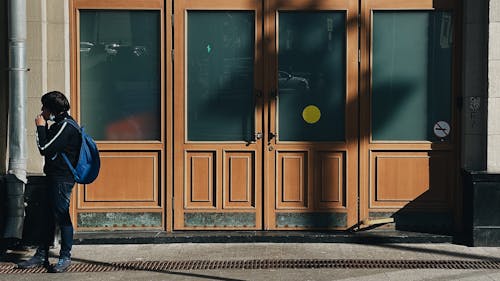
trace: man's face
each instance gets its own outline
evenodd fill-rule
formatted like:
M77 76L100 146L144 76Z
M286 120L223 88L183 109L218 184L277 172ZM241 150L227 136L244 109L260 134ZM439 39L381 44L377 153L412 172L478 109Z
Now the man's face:
M42 106L41 111L42 109L42 113L41 114L46 121L50 119L50 111L44 106Z

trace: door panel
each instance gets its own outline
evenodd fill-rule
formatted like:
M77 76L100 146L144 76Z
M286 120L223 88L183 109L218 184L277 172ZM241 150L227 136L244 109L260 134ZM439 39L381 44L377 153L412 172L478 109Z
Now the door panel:
M396 227L400 229L422 227L438 231L450 231L453 219L453 205L455 195L457 163L457 116L453 101L456 96L457 69L454 65L457 52L455 40L457 32L454 21L457 3L453 1L406 1L389 0L385 1L362 1L361 44L361 122L360 165L360 220L392 216L396 221ZM439 121L445 121L452 128L440 128ZM439 128L446 132L445 136L435 133ZM422 217L429 221L422 224Z
M255 168L256 166L254 152L225 152L224 167L225 175L223 188L224 204L224 208L247 209L252 209L257 207L255 204L255 175L256 173Z
M99 141L128 141L161 140L161 101L160 89L161 83L159 54L160 56L160 12L154 10L150 11L112 10L81 10L79 14L80 28L80 48L80 117L82 124L87 124L87 132ZM128 65L133 64L133 69ZM144 35L146 29L148 33Z
M254 133L254 107L254 79L253 75L255 42L255 13L251 11L201 11L189 10L186 15L187 19L187 141L251 141Z
M446 206L447 196L449 192L451 174L447 164L449 153L437 152L430 153L425 151L417 152L398 152L372 152L371 157L371 166L373 170L370 172L371 176L370 205L373 208L402 208L406 206L416 198L419 198L419 205L427 207L433 207Z
M214 197L215 177L214 173L215 169L215 153L211 152L188 152L185 159L186 165L186 193L185 208L191 208L195 209L200 208L216 208L216 201Z
M433 125L438 121L442 120L450 123L451 117L451 86L452 32L451 13L444 11L373 11L373 31L372 38L373 44L372 55L372 140L377 141L435 141L436 137L433 131Z
M357 1L318 2L310 6L307 1L268 1L266 8L266 36L269 40L266 46L266 62L270 75L266 75L267 100L266 133L265 154L266 200L266 229L300 229L323 228L345 229L357 223L357 145L358 141L357 96L357 49L350 46L357 46Z
M78 208L101 208L121 206L122 207L154 207L160 205L160 199L158 195L158 182L159 160L158 153L152 152L102 152L100 155L102 168L101 168L99 177L92 183L87 185L83 188L78 189ZM120 186L120 189L108 188L111 186ZM113 167L119 167L118 169Z
M277 133L279 141L343 141L345 137L345 94L346 84L345 73L346 39L345 32L346 16L344 11L278 11L278 100L278 111Z
M174 118L174 166L174 229L258 229L262 227L262 210L261 206L262 170L262 55L260 46L262 42L262 9L260 1L223 1L211 2L201 1L175 1L175 74L174 105L176 110Z
M343 153L333 152L318 152L317 172L320 175L316 175L320 182L319 186L320 190L317 194L318 209L342 208L346 208L346 197L344 169L345 158Z
M277 155L277 188L276 192L277 196L277 200L276 209L302 209L307 208L308 196L308 192L307 188L308 184L308 176L306 167L308 167L307 158L307 152L278 152Z

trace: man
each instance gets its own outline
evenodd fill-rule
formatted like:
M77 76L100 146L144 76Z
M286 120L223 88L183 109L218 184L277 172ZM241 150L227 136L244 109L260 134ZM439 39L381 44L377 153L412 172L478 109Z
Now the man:
M66 271L71 263L71 250L73 242L73 228L69 212L71 193L75 183L74 176L61 155L62 151L66 154L73 166L77 164L81 143L81 136L77 129L66 122L65 119L73 119L68 113L70 107L69 102L63 94L57 91L53 91L45 94L41 97L42 107L42 112L37 116L35 120L37 131L37 141L38 149L45 159L44 171L47 179L47 187L51 217L50 215L48 222L48 233L42 234L43 242L39 246L34 256L28 260L18 264L18 268L32 268L40 266L45 266L51 272L57 273ZM52 266L49 263L49 247L52 243L54 239L55 229L55 223L59 226L61 233L61 246L58 263ZM48 121L52 121L50 127Z

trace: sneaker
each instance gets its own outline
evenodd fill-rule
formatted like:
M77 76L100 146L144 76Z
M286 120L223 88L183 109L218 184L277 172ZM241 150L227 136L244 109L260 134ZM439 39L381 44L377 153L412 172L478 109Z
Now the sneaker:
M44 253L37 252L33 257L28 260L21 262L17 264L17 268L22 269L29 269L41 266L43 266L47 268L49 267L49 263L48 258Z
M54 273L61 273L66 271L69 267L71 263L71 259L68 257L61 257L60 259L59 257L58 263L53 266L49 269L49 272Z

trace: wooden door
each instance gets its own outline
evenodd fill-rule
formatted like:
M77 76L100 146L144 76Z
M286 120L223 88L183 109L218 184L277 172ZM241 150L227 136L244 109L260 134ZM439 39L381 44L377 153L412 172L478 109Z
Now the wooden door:
M214 1L192 0L175 1L174 24L174 207L174 229L262 229L262 223L262 80L263 73L262 60L262 0L226 0Z
M360 76L361 94L360 197L361 219L394 217L397 228L439 231L450 231L453 224L453 203L457 202L455 189L458 166L457 154L458 126L457 110L454 102L457 96L458 67L457 60L458 1L446 0L414 0L410 1L388 0L362 0L361 32L361 67Z
M289 1L265 0L266 41L265 48L267 78L266 83L265 150L265 223L267 229L345 229L357 224L357 203L358 115L358 22L358 2L346 0L340 1L309 1L303 0Z
M110 0L70 0L71 48L72 94L71 98L72 114L97 142L101 158L101 168L99 176L92 184L76 186L72 208L73 221L77 230L81 231L111 229L160 230L167 228L169 216L165 214L165 193L169 193L165 179L168 172L166 159L170 157L171 143L166 141L170 135L171 124L167 120L170 113L165 110L172 105L164 96L171 82L165 72L171 62L163 55L170 50L170 40L164 40L170 35L169 22L165 20L165 10L169 10L170 3L164 8L164 1L151 0L114 1Z

